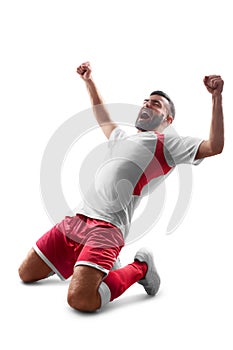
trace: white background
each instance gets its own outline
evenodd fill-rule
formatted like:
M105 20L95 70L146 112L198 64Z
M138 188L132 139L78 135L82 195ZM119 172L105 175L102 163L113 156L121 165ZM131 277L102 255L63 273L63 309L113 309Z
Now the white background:
M1 260L1 341L3 349L51 349L77 348L94 349L118 349L127 346L133 349L150 348L163 350L178 349L232 349L233 284L232 279L233 258L232 253L232 175L231 171L232 147L232 30L231 1L204 0L200 2L180 1L124 1L88 0L84 1L34 0L9 0L0 2L1 59L0 72L1 96ZM125 247L121 257L123 265L131 262L137 249L142 246L148 246L153 249L162 281L161 290L156 298L148 298L141 286L135 285L120 298L107 306L104 311L94 314L81 314L70 309L66 302L67 282L61 282L55 277L48 281L29 286L20 283L16 269L34 241L50 228L52 224L44 209L40 193L40 165L44 150L52 134L67 119L91 105L83 83L75 72L77 66L85 60L91 60L95 80L107 103L124 102L138 105L153 89L162 89L172 96L177 107L176 130L183 135L208 137L211 112L211 99L202 82L203 76L210 74L221 74L224 79L225 148L222 155L206 160L199 166L193 169L194 180L192 202L184 221L172 235L166 236L166 227L177 195L176 186L176 176L169 178L167 185L167 201L160 221L143 239ZM75 168L64 169L63 185L66 196L73 203L76 187L67 182Z

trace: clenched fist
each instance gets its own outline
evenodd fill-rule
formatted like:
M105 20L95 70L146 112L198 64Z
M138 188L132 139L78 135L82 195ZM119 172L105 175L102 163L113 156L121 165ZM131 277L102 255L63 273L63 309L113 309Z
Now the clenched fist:
M211 75L209 76L205 76L204 80L203 80L205 85L207 89L212 95L213 96L217 96L221 94L223 90L224 81L222 80L221 76L217 75Z
M81 77L83 80L88 80L90 79L92 70L91 69L90 62L86 62L82 63L77 69L77 72Z

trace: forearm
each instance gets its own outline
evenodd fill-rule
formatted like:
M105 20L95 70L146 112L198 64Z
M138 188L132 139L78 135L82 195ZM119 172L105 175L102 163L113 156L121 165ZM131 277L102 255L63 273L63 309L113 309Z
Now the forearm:
M91 101L92 105L95 106L93 105L103 104L103 100L99 92L98 91L96 86L92 78L89 79L85 81L86 85Z
M223 116L222 99L222 95L220 94L216 96L212 96L212 118L209 138L210 146L213 152L217 154L222 152L224 145L224 125Z
M103 100L92 78L85 81L87 89L87 90L89 94L93 109L97 122L101 125L104 123L112 122L109 114L105 106L104 105Z

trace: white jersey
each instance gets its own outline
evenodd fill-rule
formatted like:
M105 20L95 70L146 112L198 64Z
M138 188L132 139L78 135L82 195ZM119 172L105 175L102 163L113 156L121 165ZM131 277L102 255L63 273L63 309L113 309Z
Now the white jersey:
M108 150L105 161L98 170L94 177L94 181L85 195L85 199L77 212L89 217L109 222L118 227L122 232L125 238L128 234L134 211L143 196L156 188L172 170L177 164L198 164L201 160L195 160L195 156L202 140L194 137L181 137L176 135L166 134L151 131L143 132L139 132L133 135L127 135L125 131L117 127L111 133L108 143Z

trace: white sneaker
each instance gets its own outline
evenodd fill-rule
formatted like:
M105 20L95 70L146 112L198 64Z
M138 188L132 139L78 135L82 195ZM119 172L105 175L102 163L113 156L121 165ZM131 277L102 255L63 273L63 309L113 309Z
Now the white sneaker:
M148 295L154 296L158 292L160 285L160 278L158 274L155 266L152 252L149 251L145 248L141 248L136 254L134 260L137 260L141 262L146 262L148 269L146 274L144 278L138 281L139 284L143 285L144 288Z

